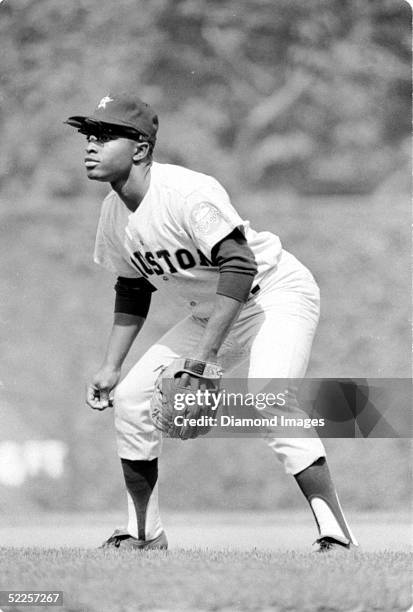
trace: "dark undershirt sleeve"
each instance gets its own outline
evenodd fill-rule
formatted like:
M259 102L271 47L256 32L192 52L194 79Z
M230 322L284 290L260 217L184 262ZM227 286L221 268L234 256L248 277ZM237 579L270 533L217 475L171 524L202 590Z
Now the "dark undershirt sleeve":
M212 261L219 269L219 277L217 290L217 294L227 296L241 302L246 302L250 293L254 278L257 272L257 264L253 253L248 244L244 235L239 229L235 229L234 231L212 248Z
M115 287L116 294L114 312L119 313L129 314L146 318L149 311L151 300L151 295L156 289L150 282L143 278L135 279L122 277L118 277Z

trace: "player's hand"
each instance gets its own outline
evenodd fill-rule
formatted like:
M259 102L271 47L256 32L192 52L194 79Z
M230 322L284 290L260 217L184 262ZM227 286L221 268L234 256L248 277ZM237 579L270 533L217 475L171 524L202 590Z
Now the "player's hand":
M110 366L103 366L95 375L90 383L86 387L86 404L93 409L102 411L114 404L110 394L119 381L121 372L121 370Z

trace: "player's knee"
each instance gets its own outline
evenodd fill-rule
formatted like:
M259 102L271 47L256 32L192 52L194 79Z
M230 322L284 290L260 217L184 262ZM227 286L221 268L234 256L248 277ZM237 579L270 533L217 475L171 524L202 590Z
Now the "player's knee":
M114 409L118 416L129 412L132 410L136 411L137 407L143 403L146 399L145 394L141 391L139 389L137 385L131 385L124 381L122 381L116 388L114 394Z

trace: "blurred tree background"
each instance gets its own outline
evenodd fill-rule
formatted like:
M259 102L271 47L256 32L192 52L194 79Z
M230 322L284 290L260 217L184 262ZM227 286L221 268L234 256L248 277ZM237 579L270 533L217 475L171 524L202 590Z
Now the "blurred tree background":
M405 161L410 122L410 11L407 3L395 0L226 0L152 0L145 2L130 0L108 3L91 0L57 3L53 0L14 0L1 6L0 33L2 42L1 101L2 159L0 177L2 188L46 190L52 196L76 197L87 189L75 143L65 136L61 123L65 115L92 110L99 98L111 88L135 89L155 106L161 117L158 157L220 175L233 189L286 187L305 193L368 193ZM51 170L59 159L59 173Z
M115 454L110 413L97 415L83 408L83 382L99 364L111 318L113 279L95 269L91 260L99 203L108 186L87 183L82 163L84 140L61 122L69 115L89 112L108 91L135 89L158 110L161 122L155 159L214 174L227 187L237 208L258 229L270 229L280 235L284 244L314 271L323 292L323 312L309 373L314 376L410 377L409 225L411 88L411 12L408 3L396 0L124 0L111 3L98 1L7 0L0 5L0 37L2 45L0 108L1 149L0 164L1 236L2 243L0 321L3 343L0 441L10 438L10 423L20 423L21 439L58 438L68 445L67 467L63 479L30 478L23 487L1 487L0 511L21 505L49 509L103 509L120 507L120 473ZM263 509L300 505L299 497L260 441L209 441L182 445L166 444L163 473L165 502L172 506L229 508L234 501L242 507ZM340 485L355 508L403 507L408 498L408 447L404 440L326 441ZM180 313L156 299L151 317L128 363L137 357ZM355 464L368 476L370 485L353 483ZM177 463L190 478L177 482Z

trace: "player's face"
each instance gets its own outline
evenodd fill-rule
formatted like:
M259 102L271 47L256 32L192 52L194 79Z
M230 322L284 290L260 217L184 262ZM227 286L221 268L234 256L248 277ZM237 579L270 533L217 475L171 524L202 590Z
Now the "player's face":
M118 137L120 138L95 135L87 135L87 141L86 152L84 161L88 179L114 183L119 180L127 179L133 164L133 156L136 149L136 142L126 138Z

